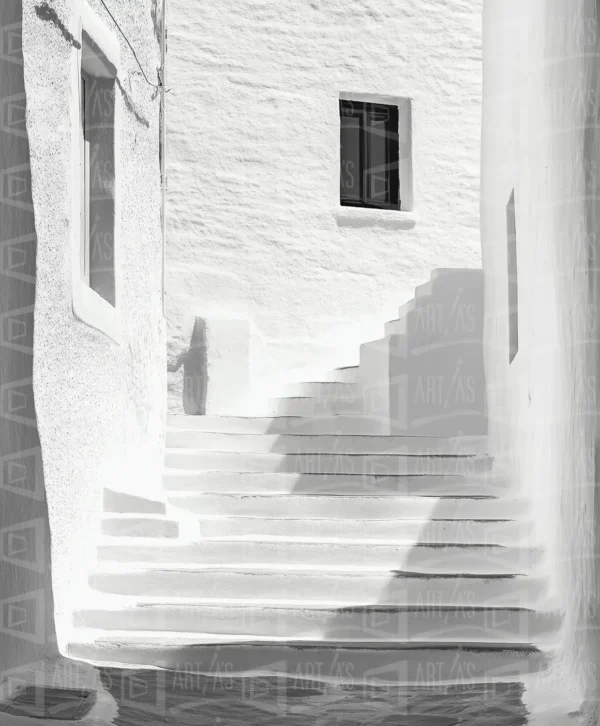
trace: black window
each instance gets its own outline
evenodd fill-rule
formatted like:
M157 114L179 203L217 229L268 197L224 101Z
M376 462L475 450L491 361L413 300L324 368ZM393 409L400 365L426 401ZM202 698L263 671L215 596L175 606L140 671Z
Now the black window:
M340 190L340 203L344 206L372 207L390 209L400 209L399 176L398 106L359 102L350 100L340 100L340 143L341 147Z
M513 361L518 351L519 346L518 335L518 278L517 255L517 240L515 206L515 193L513 188L506 208L507 224L507 249L508 283L509 327L509 365Z

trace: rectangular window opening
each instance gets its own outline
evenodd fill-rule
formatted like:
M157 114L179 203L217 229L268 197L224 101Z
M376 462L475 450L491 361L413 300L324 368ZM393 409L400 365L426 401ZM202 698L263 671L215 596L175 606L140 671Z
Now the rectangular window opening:
M410 101L404 98L398 106L347 99L339 99L340 125L340 205L348 206L400 210L411 210L412 198L410 172Z
M81 125L80 132L82 204L81 215L81 280L111 305L116 306L115 281L115 191L116 187L115 170L115 85L116 72L94 41L83 32L80 90L81 104Z
M509 329L509 365L513 361L518 351L518 277L516 236L515 194L513 188L506 208L507 228L507 251L508 295Z

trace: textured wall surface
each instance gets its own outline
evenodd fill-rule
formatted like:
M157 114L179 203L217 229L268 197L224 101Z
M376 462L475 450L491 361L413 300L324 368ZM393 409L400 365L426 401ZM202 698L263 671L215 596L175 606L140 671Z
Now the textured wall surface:
M23 0L23 42L33 198L38 246L33 377L51 530L54 591L59 642L64 643L70 610L74 604L76 590L85 580L101 508L103 486L156 495L159 491L166 392L164 326L161 304L161 250L159 136L159 96L145 82L133 56L98 0L90 0L90 5L114 32L121 46L120 90L116 92L122 121L118 139L121 156L117 171L120 199L121 298L116 302L122 313L123 337L121 344L74 318L72 307L71 250L72 224L71 199L74 183L71 164L72 102L78 91L71 85L71 64L78 3L73 0L59 0L51 4L54 20L39 14L39 0ZM109 7L133 45L148 77L154 81L160 62L158 35L153 19L155 0L113 0Z
M174 357L189 344L194 315L250 319L253 325L251 379L256 394L274 390L281 381L357 361L359 343L382 336L383 321L396 317L397 306L412 297L414 286L426 281L435 266L479 266L480 260L478 213L481 83L481 0L432 0L425 5L418 0L394 0L384 4L370 0L295 2L291 0L202 3L197 0L170 0L169 45L167 308L170 357ZM414 214L341 208L339 204L339 93L365 93L412 98L413 136ZM182 407L178 390L172 408Z
M486 0L484 11L484 86L482 171L482 252L486 286L486 370L491 453L504 461L520 492L532 494L540 539L547 548L547 562L557 606L565 612L564 652L565 694L573 680L592 700L598 697L599 672L598 583L599 470L598 443L598 295L599 216L597 193L600 182L600 128L598 121L600 34L593 0L533 0L525 4L514 0ZM514 188L518 285L519 350L509 364L508 257L507 206Z

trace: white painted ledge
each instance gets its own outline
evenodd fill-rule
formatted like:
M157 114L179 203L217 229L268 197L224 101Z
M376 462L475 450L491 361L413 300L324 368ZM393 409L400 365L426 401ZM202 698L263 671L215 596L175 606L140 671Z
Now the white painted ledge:
M394 210L365 208L359 207L340 207L334 212L334 216L339 227L382 227L396 229L410 229L414 228L418 220L417 215L413 212Z
M117 343L122 343L122 328L119 314L116 308L106 301L91 288L79 281L74 285L73 294L73 312L76 319L100 331Z

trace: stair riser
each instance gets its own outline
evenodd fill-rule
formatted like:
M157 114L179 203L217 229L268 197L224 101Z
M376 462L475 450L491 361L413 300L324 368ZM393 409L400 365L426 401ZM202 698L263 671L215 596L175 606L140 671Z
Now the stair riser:
M320 563L332 566L361 567L376 566L403 571L448 574L462 573L485 574L510 574L531 572L541 561L540 551L533 548L524 548L408 546L387 544L341 543L319 543L231 541L222 540L167 547L126 544L102 544L98 549L100 561L160 563L184 563L209 565L250 564L276 565L279 569L290 565L312 565Z
M325 380L335 382L356 383L358 379L358 366L350 366L350 367L334 369L326 374Z
M330 494L334 496L360 495L395 496L500 496L506 494L507 485L505 481L484 477L472 479L456 476L381 476L301 475L290 473L197 472L184 474L176 473L165 474L163 480L165 489L172 492L214 492L252 494L293 494L316 495Z
M104 513L156 514L164 515L166 511L165 503L105 488L104 493Z
M304 397L315 398L346 402L356 399L357 393L357 387L356 383L334 382L302 382L298 383L291 383L283 386L282 397Z
M543 579L519 577L512 578L408 577L393 577L389 574L374 574L298 573L293 571L257 572L245 572L222 570L203 570L193 571L164 569L160 570L134 570L123 573L95 573L90 578L91 587L103 592L144 597L183 597L221 600L238 599L245 604L259 597L264 600L293 601L325 601L357 606L370 604L424 607L491 605L513 607L534 607L546 594L547 584Z
M270 537L297 537L325 539L330 538L358 539L427 544L488 545L510 545L526 540L532 532L532 527L529 523L507 522L445 521L391 520L275 519L232 517L216 518L200 517L200 534L204 537L249 537L253 536Z
M173 506L198 515L235 516L274 518L286 518L390 520L395 519L409 520L454 519L517 519L523 517L528 508L524 501L505 499L484 499L424 497L378 496L374 494L367 496L297 496L287 492L285 497L224 494L172 494L168 500Z
M482 290L453 291L450 295L438 296L432 299L419 301L413 310L395 320L385 323L385 335L406 334L410 337L409 349L437 341L464 340L481 339L483 326L483 301Z
M557 615L521 610L456 608L406 611L351 607L342 610L301 608L187 605L152 605L118 610L88 610L75 613L75 626L110 630L117 624L121 630L192 632L237 635L251 637L309 638L326 640L374 640L407 642L416 641L478 643L516 643L531 644L546 641L556 635L561 622Z
M329 415L316 418L296 416L247 418L233 417L198 416L175 416L168 419L168 432L179 432L184 431L249 434L271 434L275 435L286 434L325 435L377 435L381 430L381 425L378 421L371 418L352 416Z
M272 399L269 403L267 411L268 416L315 416L336 414L343 415L361 415L363 411L362 399L356 395L351 397L306 397L288 398L284 397Z
M179 533L179 526L178 522L174 520L148 519L140 519L133 517L126 518L104 519L101 525L101 531L103 535L113 536L136 537L177 538Z
M528 651L501 650L493 651L446 649L390 649L342 648L316 646L300 648L283 645L235 645L167 644L159 638L154 644L145 640L139 644L135 642L116 642L88 644L72 642L67 649L70 656L96 662L107 662L156 666L182 671L182 663L195 664L189 667L196 673L225 674L229 677L235 674L266 673L287 673L295 677L314 678L357 684L357 682L424 685L430 686L439 683L475 683L492 678L496 680L512 681L524 674L544 670L547 666L547 658L539 653Z
M171 449L166 452L165 462L167 469L182 469L203 471L265 473L285 472L302 474L307 473L341 474L354 475L403 475L414 474L470 476L480 474L489 470L489 460L484 458L470 457L432 457L390 455L312 454L283 455L275 454L238 454L231 452L180 451Z
M349 436L316 435L270 435L203 433L192 431L167 432L167 447L172 449L185 448L213 452L300 454L307 453L340 454L448 454L460 455L485 453L487 448L487 437L460 437L452 439L444 439L429 437Z

